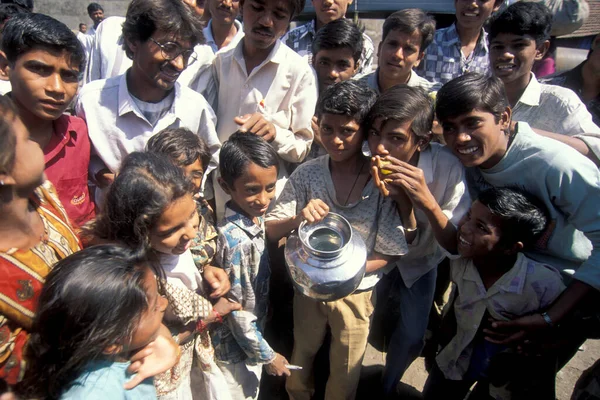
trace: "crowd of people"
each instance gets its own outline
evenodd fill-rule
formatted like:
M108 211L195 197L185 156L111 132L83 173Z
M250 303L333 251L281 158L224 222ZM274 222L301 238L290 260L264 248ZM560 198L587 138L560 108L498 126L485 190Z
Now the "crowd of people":
M267 374L282 385L291 400L309 400L315 396L315 380L325 380L325 400L355 399L375 308L385 307L387 295L399 299L397 313L383 315L390 327L380 395L393 399L406 369L422 352L440 272L449 275L453 290L434 335L435 350L422 396L428 399L518 399L555 399L555 376L586 339L600 335L597 303L600 271L600 34L594 41L587 60L573 70L538 80L532 69L549 51L553 15L541 2L518 2L502 8L502 0L455 0L456 22L437 31L435 19L420 9L402 9L386 17L378 46L345 15L351 0L313 0L316 18L289 31L289 25L305 6L305 0L131 0L125 17L107 17L97 2L87 8L93 23L77 34L56 19L19 5L0 3L0 79L5 80L0 97L0 369L0 399L257 399ZM293 352L281 347L266 334L278 299L271 291L286 267L277 253L300 224L321 222L331 211L344 216L367 247L366 272L354 293L326 303L297 292L292 295ZM600 368L593 367L576 389L572 399L596 398ZM328 348L326 374L315 362L322 346Z

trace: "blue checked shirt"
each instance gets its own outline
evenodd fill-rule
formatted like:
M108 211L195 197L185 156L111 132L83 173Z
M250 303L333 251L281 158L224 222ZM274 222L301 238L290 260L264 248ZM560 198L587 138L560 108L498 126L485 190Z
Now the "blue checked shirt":
M307 59L308 63L312 66L312 44L316 35L315 24L315 19L305 24L294 28L282 37L281 41L301 56ZM363 48L360 60L359 68L356 74L357 76L369 73L372 69L374 46L370 37L363 33Z
M487 33L483 29L478 41L472 53L466 58L461 51L461 43L454 23L450 27L437 30L433 41L425 51L425 55L419 66L414 70L420 75L433 82L440 82L443 84L468 72L475 72L487 75L490 73L489 53L487 41Z
M225 210L225 216L218 225L217 251L214 260L216 265L224 269L230 277L231 287L227 297L241 304L243 308L224 317L224 323L216 328L211 334L217 360L230 363L246 362L248 364L260 364L269 363L274 359L276 354L263 337L264 325L268 307L270 269L268 256L265 246L264 218L260 218L260 225L256 225L252 220L230 208L228 203Z

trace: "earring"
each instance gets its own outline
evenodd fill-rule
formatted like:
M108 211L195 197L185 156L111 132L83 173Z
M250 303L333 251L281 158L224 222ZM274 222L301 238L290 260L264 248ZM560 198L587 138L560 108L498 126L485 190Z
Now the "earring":
M4 181L2 180L0 180L0 186L4 186Z

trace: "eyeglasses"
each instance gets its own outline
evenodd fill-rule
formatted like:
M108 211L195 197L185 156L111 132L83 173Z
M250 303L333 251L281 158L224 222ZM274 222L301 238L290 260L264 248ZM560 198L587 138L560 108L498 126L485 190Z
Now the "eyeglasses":
M161 53L163 57L166 61L171 61L182 55L184 62L188 66L192 65L197 60L197 56L194 50L183 50L181 46L174 42L167 42L162 44L155 40L154 38L150 37L150 40L156 44L161 49Z

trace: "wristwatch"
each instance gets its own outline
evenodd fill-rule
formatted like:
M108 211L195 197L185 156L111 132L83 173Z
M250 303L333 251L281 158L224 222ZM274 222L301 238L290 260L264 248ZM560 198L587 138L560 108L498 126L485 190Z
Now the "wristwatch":
M550 317L546 312L541 313L541 315L545 321L550 327L554 327L555 325L551 318Z

